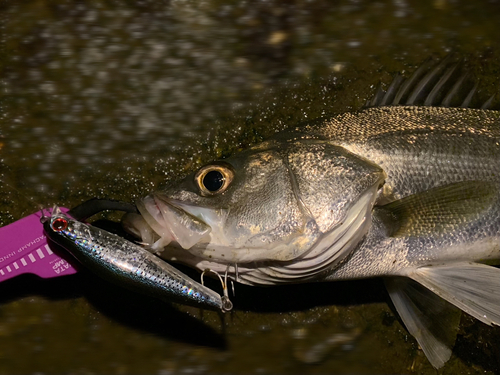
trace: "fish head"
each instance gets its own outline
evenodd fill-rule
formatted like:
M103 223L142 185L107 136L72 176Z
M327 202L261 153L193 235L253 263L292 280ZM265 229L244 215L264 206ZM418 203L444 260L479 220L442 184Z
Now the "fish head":
M227 264L274 261L288 261L301 257L309 251L327 234L335 229L342 238L354 216L371 211L376 194L384 179L385 175L379 167L350 153L341 147L323 141L298 139L282 141L276 140L267 141L224 160L211 163L169 187L151 194L137 202L139 214L128 214L124 221L126 229L138 236L156 252L169 245L183 251L183 263L189 263L189 256Z

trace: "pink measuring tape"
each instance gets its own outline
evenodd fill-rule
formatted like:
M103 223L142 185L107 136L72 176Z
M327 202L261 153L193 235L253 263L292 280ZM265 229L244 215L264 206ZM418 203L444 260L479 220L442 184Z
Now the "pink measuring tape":
M35 274L43 278L49 278L73 274L78 271L73 266L76 262L69 253L63 252L64 258L55 253L49 246L43 230L43 226L40 220L43 212L39 211L12 223L6 226L0 228L0 282L4 281L24 273L30 273ZM64 212L70 211L66 208L59 208ZM48 209L43 211L50 214L52 210Z

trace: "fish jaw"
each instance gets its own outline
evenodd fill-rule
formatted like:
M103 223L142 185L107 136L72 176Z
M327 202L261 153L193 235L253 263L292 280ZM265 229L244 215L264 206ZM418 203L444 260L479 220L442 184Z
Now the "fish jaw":
M128 223L127 227L135 234L140 234L144 242L148 243L150 248L155 251L160 251L171 242L174 242L184 249L189 249L199 242L211 232L211 227L202 220L179 207L175 205L173 201L169 200L160 193L154 193L137 202L137 207L142 217L142 221L139 217L134 217L134 221Z
M164 192L155 192L136 203L140 214L126 214L123 221L124 228L147 244L151 251L161 253L168 244L186 251L182 259L189 259L188 253L197 258L219 261L225 263L244 263L259 260L289 260L294 258L305 248L310 248L318 238L320 234L313 219L305 223L303 230L295 235L273 243L272 247L259 246L255 247L251 246L252 241L258 243L260 233L245 240L242 251L242 244L235 243L235 234L230 230L224 231L228 210L203 207L169 198Z

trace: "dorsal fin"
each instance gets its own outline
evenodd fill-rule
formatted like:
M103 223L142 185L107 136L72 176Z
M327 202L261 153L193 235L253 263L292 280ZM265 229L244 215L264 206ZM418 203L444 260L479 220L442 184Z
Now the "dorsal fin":
M398 73L385 91L379 86L373 98L367 101L365 107L373 107L391 105L430 106L475 108L488 109L500 109L500 89L493 95L483 98L477 95L479 84L478 80L467 71L467 66L463 60L456 60L450 54L439 62L429 59L423 63L406 79Z

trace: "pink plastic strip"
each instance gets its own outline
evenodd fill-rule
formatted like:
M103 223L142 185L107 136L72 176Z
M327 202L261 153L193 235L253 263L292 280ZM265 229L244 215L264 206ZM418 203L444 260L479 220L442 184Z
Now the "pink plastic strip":
M35 274L43 278L49 278L73 274L77 272L70 262L76 262L69 253L64 253L62 258L58 255L54 253L47 243L47 239L43 231L43 226L40 221L43 212L39 211L6 226L0 228L0 282L25 273L30 273ZM68 208L60 208L63 212L67 212ZM49 210L44 210L46 214L51 212L50 208Z

